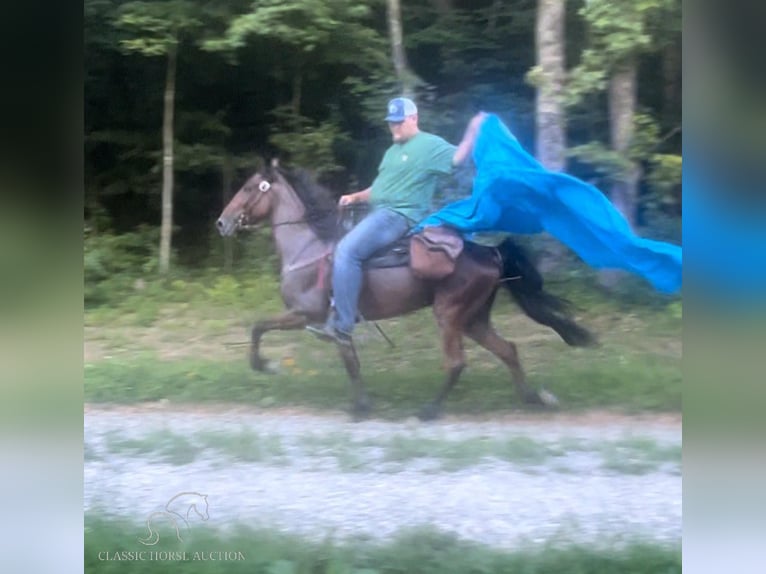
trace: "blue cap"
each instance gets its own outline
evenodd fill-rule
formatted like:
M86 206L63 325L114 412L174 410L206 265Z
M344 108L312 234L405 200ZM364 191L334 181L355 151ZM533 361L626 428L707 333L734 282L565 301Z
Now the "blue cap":
M417 108L414 102L408 98L400 97L391 100L388 104L388 114L384 120L388 122L400 122L404 120L406 116L414 115L417 114Z

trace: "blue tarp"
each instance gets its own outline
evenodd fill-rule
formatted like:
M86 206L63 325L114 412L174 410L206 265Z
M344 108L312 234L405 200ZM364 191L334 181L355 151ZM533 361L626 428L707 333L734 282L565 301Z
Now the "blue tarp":
M482 124L474 147L473 156L477 169L471 197L450 204L421 221L415 229L437 225L448 225L455 228L467 238L477 232L503 232L523 234L539 233L545 230L567 245L592 267L622 269L642 276L660 291L670 293L679 291L682 281L682 254L680 246L642 238L634 234L625 218L597 188L567 174L549 171L523 149L517 140L497 116L490 114Z

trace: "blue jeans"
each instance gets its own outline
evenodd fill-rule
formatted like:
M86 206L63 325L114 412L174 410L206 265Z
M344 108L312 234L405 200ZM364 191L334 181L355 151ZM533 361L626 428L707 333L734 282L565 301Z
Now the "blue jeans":
M332 280L335 304L335 315L330 324L337 330L350 335L355 327L358 304L363 278L362 264L375 252L403 236L409 231L411 224L407 217L387 208L376 208L342 238L335 251Z

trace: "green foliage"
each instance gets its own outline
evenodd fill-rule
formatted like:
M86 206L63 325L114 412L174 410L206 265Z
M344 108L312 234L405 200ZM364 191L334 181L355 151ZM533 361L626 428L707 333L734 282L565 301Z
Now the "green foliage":
M142 225L137 231L116 235L110 233L96 234L86 232L84 243L84 298L86 306L102 303L131 289L136 279L156 271L158 263L157 251L159 232L157 228Z
M267 39L276 44L280 44L293 50L292 56L330 50L336 62L340 59L348 63L358 63L371 54L377 55L374 49L384 46L383 38L366 24L372 14L370 0L363 2L354 2L346 0L263 0L252 5L250 11L239 15L232 20L225 34L219 38L212 38L203 43L206 49L214 51L234 50L246 46L249 37L255 36ZM334 43L341 36L343 40L342 48Z
M621 154L607 147L603 144L599 142L590 142L590 143L570 148L567 152L568 156L578 159L593 166L596 170L607 182L620 180L631 168L631 162Z
M659 125L649 112L635 114L634 121L633 135L628 153L624 155L610 149L600 142L591 142L587 144L571 147L566 154L592 166L606 183L620 181L629 173L634 161L647 166L647 180L650 190L650 195L642 200L643 206L650 210L661 211L680 207L680 189L682 170L682 159L680 155L655 153L660 144Z
M198 16L198 12L194 2L183 0L166 0L150 2L138 1L128 2L119 7L116 26L127 34L119 43L127 51L140 53L145 56L157 56L166 54L170 48L178 44L180 35L190 32L202 26L203 22Z
M398 90L392 67L383 0L213 0L159 0L153 1L85 0L85 161L87 218L100 230L112 228L117 234L142 222L156 223L160 205L162 84L166 69L161 57L171 46L178 46L174 165L176 176L174 223L182 231L173 237L179 263L193 260L205 264L205 255L219 248L200 230L220 208L223 163L231 164L234 188L252 171L251 158L279 153L297 164L331 174L339 186L369 185L390 139L380 109ZM419 0L402 4L405 45L410 68L423 81L416 94L423 127L457 143L470 116L479 108L499 114L528 148L534 129L534 90L523 80L525 72L534 85L536 1L438 2ZM568 109L569 140L578 158L595 164L605 181L624 170L624 161L595 146L577 147L590 141L608 141L608 124L603 91L613 65L626 54L644 55L680 43L680 0L594 0L569 4L566 36L568 61L580 64L569 79L570 93L580 104ZM646 200L677 218L679 188L670 156L681 151L678 139L647 152L650 142L635 146L654 194ZM664 86L663 67L640 60L639 104L648 116L663 117L663 131L681 122L661 101ZM236 244L235 266L241 262Z
M678 0L587 0L580 9L578 14L586 21L589 31L589 45L582 51L580 64L571 71L565 101L568 106L578 105L587 94L604 90L612 72L632 57L657 48L654 39L656 34L660 32L653 24L662 20L662 15L671 13L678 8ZM662 28L661 35L667 34L666 30Z
M342 170L343 166L339 165L335 158L334 148L349 142L349 136L340 130L337 122L329 120L316 123L303 116L295 116L288 107L277 108L274 114L278 119L278 123L274 128L274 133L269 137L269 142L286 155L288 160L295 165L314 170L319 174L326 174Z
M362 3L343 0L264 0L254 5L254 11L239 18L231 27L230 39L235 43L241 43L245 35L251 33L267 36L298 46L305 52L314 51L318 45L325 44L349 22L369 17L370 8Z
M213 530L206 524L194 524L185 546L180 547L173 537L162 538L151 551L177 553L185 551L188 559L173 564L159 560L125 560L107 561L98 558L103 552L136 551L136 539L145 535L146 525L108 516L108 507L103 514L89 513L85 518L85 548L84 560L86 573L108 572L154 574L176 569L195 574L212 574L224 571L233 574L460 574L523 572L533 574L568 572L580 574L601 574L607 572L621 572L634 574L681 573L681 552L677 544L665 545L637 540L605 540L598 545L579 546L567 541L568 533L564 532L560 541L554 538L545 543L511 551L505 551L461 540L457 536L428 527L413 528L399 531L392 541L377 544L361 541L339 542L329 538L322 542L313 542L296 536L268 530L256 530L243 526L235 526L224 533ZM193 561L193 552L208 551L241 553L242 559L225 561Z
M650 195L646 201L646 205L649 209L657 211L667 211L671 209L680 210L681 198L682 166L682 156L673 154L654 154L650 160L650 168L647 178L647 182L651 191Z
M241 286L239 281L235 278L229 275L221 275L215 279L214 284L205 290L205 294L210 300L223 305L232 305L238 303L241 299Z

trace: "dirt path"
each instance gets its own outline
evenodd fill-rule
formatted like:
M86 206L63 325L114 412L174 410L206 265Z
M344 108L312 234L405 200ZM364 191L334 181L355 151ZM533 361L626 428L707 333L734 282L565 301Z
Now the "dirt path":
M203 527L225 529L235 524L279 529L319 539L330 533L341 539L360 537L383 540L405 527L430 526L491 546L508 548L555 539L607 544L616 537L641 537L677 543L681 534L680 417L676 415L627 416L603 411L574 414L513 414L489 417L450 417L427 425L416 420L351 423L344 413L321 413L304 409L259 409L234 405L174 405L158 403L138 406L85 406L85 511L107 510L141 522L181 491L208 494L210 519Z

